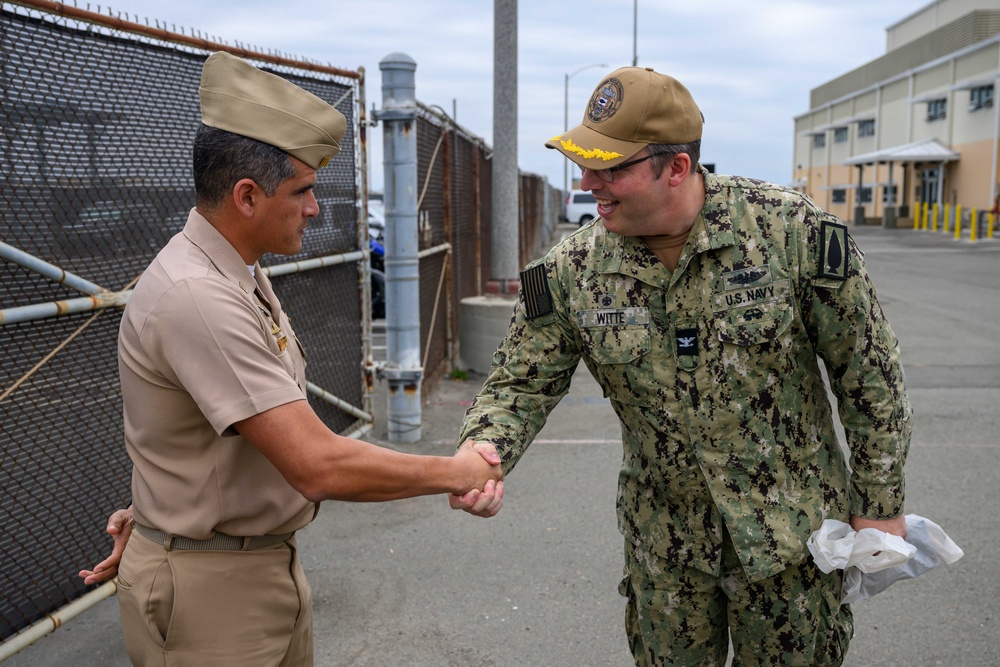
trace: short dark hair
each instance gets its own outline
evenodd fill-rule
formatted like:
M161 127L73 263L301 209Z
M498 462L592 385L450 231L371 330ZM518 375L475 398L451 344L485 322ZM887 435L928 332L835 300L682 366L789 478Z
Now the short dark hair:
M649 154L653 156L650 161L653 171L658 179L671 159L682 152L688 154L691 160L691 173L695 172L700 159L700 146L701 140L698 139L691 142L682 144L650 144L647 148Z
M230 195L235 184L242 179L249 178L259 185L268 197L273 195L280 184L294 175L295 169L289 155L277 147L240 135L202 124L197 132L193 149L193 171L198 204L210 210L218 206Z

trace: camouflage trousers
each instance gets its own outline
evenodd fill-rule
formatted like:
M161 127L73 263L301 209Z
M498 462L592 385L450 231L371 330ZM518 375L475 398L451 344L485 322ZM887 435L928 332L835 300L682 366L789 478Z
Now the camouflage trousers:
M749 583L727 533L724 545L721 573L714 575L673 564L626 541L625 550L625 575L618 591L627 599L625 622L630 647L637 667L686 666L723 667L726 663L730 636L734 650L733 667L759 665L834 667L841 665L854 630L850 607L839 603L842 579L840 571L824 575L808 557L771 578Z

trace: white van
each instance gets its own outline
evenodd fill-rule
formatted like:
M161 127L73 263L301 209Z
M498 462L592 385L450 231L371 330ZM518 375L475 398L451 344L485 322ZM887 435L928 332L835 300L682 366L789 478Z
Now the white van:
M568 222L577 224L581 226L593 219L597 217L597 204L594 196L590 192L581 190L572 190L567 197L565 217Z

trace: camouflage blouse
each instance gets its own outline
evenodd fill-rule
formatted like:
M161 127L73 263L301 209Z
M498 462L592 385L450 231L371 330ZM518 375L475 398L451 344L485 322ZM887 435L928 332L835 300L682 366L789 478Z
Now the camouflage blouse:
M769 577L807 556L806 540L825 518L891 518L903 513L904 463L910 440L910 409L904 388L897 341L879 305L860 252L842 224L799 193L765 182L704 172L706 200L674 272L668 271L641 239L607 232L599 220L582 228L525 269L512 323L494 358L490 375L466 416L460 437L495 443L509 472L566 391L581 358L600 384L622 423L623 455L617 504L620 530L627 539L679 564L711 573L718 572L725 523L751 581ZM846 433L850 468L836 434L819 359L824 363Z

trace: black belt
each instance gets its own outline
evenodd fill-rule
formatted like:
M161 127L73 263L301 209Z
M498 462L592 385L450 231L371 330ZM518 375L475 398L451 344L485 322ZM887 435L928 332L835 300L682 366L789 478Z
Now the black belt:
M287 541L293 536L294 532L277 535L268 535L249 537L241 537L218 533L206 540L197 540L180 536L171 536L164 532L153 528L134 523L134 529L141 535L163 546L167 549L196 550L247 551L264 548Z

